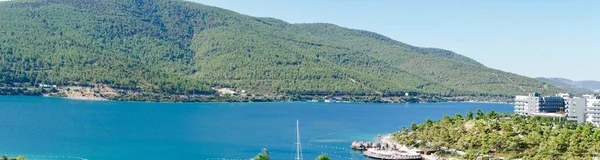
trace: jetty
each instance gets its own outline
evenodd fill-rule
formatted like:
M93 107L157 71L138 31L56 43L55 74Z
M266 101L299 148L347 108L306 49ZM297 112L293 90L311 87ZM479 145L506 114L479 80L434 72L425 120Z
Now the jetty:
M367 157L378 159L387 160L418 160L423 159L422 155L416 150L410 149L405 146L399 144L382 142L374 142L376 143L368 142L356 142L356 141L351 144L351 149L363 151L363 155Z

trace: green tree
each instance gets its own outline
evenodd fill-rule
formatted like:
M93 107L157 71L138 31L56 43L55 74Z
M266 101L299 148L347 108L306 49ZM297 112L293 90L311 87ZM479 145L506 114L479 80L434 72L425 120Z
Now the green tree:
M473 119L473 112L471 111L470 110L467 114L467 118L470 120Z
M418 127L416 124L416 123L413 122L411 125L411 131L417 131Z
M266 148L262 150L260 154L259 154L254 158L252 159L257 160L270 160L270 155L267 149Z
M497 113L495 111L491 110L486 114L487 117L493 119L497 118Z
M433 122L434 123L430 118L427 118L425 124L429 127L433 126Z
M476 114L477 115L475 119L480 119L484 118L485 115L481 109L477 109Z
M316 160L331 160L328 156L324 155L321 155L317 157Z
M461 114L457 113L455 115L455 119L458 120L462 120L462 118L463 118Z

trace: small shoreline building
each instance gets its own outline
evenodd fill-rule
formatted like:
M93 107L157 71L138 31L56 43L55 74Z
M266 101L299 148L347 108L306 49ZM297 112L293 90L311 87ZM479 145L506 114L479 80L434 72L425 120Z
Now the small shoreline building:
M38 84L39 87L44 88L56 88L57 86L57 85L43 84L39 83L41 84Z

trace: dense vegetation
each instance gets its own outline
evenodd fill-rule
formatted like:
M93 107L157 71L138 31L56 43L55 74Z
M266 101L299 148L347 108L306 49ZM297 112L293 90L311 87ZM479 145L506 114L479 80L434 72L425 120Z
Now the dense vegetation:
M251 94L278 95L322 95L393 96L408 92L418 92L423 94L445 96L509 96L526 92L555 93L557 89L533 79L488 68L471 59L449 51L440 49L414 47L371 32L343 28L329 24L290 24L276 19L251 17L226 10L185 1L159 0L15 0L0 3L0 77L0 86L5 88L34 86L39 83L60 85L58 86L104 84L114 88L149 93L157 93L171 95L211 95L215 92L210 87L226 87L246 90Z
M600 148L600 129L590 124L579 124L558 118L531 117L498 113L491 111L486 114L479 110L474 114L470 111L465 117L457 113L455 117L444 116L441 120L437 121L428 120L422 124L414 124L409 128L403 128L402 131L395 133L395 138L401 143L420 148L439 149L447 148L460 150L466 152L465 158L470 159L477 155L492 155L498 157L532 159L590 159L598 155Z

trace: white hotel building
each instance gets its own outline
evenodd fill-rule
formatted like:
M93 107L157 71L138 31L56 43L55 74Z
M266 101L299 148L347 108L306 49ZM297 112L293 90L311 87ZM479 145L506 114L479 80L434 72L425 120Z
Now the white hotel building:
M584 95L581 97L567 98L568 104L566 111L567 113L567 119L573 121L580 123L590 123L600 128L600 96L594 95Z
M542 97L537 93L532 93L527 96L515 96L515 103L514 112L521 115L546 115L556 117L556 115L549 115L555 113L562 111L566 108L565 101L562 97L552 97L546 96Z

